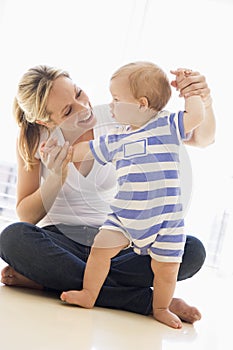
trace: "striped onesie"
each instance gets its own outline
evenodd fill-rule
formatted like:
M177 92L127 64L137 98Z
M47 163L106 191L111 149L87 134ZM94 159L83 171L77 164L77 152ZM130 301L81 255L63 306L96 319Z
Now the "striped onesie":
M137 130L131 130L125 126L118 126L113 132L90 141L90 148L96 160L103 165L111 161L116 166L118 190L111 204L111 210L102 228L120 231L129 239L134 250L137 254L148 255L160 262L181 262L185 243L184 227L179 170L179 149L181 141L186 138L183 123L183 112L173 113L162 111Z

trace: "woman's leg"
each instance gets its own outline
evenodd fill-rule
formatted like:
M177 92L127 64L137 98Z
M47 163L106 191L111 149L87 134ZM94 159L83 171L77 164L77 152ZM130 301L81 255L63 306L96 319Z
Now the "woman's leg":
M89 247L83 246L74 242L61 234L41 229L33 225L20 222L11 225L5 228L0 237L0 255L16 272L21 274L41 286L59 291L63 291L73 289L81 289L86 260L89 254ZM109 275L104 285L96 302L96 305L106 307L120 309L138 313L148 315L152 312L152 292L151 288L153 281L153 274L151 269L149 256L139 256L132 251L132 249L128 249L123 251L116 257L112 259L112 263ZM183 260L179 270L178 281L191 277L200 269L204 262L205 258L205 250L201 242L195 237L188 236L187 238ZM173 312L178 313L179 309L183 307L182 313L188 313L187 307L180 304L180 300L177 299L173 306Z
M71 240L62 234L39 228L30 224L20 222L11 225L5 228L0 237L0 254L2 259L8 263L13 271L20 277L26 278L44 288L59 291L63 291L73 289L81 290L86 259L87 260L91 248L79 244ZM150 315L152 308L152 288L144 287L121 286L111 278L107 286L103 286L96 302L98 306L124 310L145 315ZM117 271L117 277L121 272Z
M70 289L71 280L73 285L77 285L78 289L82 289L82 279L86 261L90 251L89 247L84 246L77 243L58 233L59 231L54 227L55 232L51 232L51 229L46 230L30 224L20 222L10 225L4 229L0 237L0 256L12 267L18 272L37 283L49 288L60 290L65 290ZM125 250L112 259L111 271L105 284L112 286L121 285L135 287L133 286L150 287L153 285L153 274L151 268L149 256L139 256L130 248ZM187 236L184 252L178 275L178 281L184 280L193 276L199 271L205 261L206 253L203 244L195 237L191 236ZM78 265L76 273L77 277L73 279L75 273L70 272L61 282L60 274L64 268L65 272L70 266L74 266Z
M181 281L190 278L196 274L201 268L203 265L205 261L206 256L206 252L204 246L201 241L197 238L191 235L186 237L186 243L184 248L184 252L180 266L178 274L178 281Z
M110 283L110 285L118 284L128 286L138 286L151 287L153 284L153 273L151 267L151 259L149 255L138 255L133 252L132 248L124 250L116 257L112 259L111 270L108 279L106 280L106 284ZM181 281L190 278L194 275L200 270L204 263L206 256L205 248L200 240L193 236L187 236L183 255L182 262L179 269L178 276L178 281Z
M69 285L72 279L74 284L78 290L82 287L82 281L85 264L85 260L89 254L89 248L78 244L69 239L57 230L51 231L46 229L42 229L34 225L20 222L11 225L4 229L0 237L0 252L1 258L9 264L13 269L27 278L48 289L61 290L66 289Z

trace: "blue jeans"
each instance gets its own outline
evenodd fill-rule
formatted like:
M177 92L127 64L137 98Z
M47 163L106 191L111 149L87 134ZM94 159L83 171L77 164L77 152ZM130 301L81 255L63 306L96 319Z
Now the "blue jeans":
M3 230L0 237L0 255L3 260L21 274L43 286L46 290L63 291L74 289L79 290L82 288L83 276L86 262L90 251L90 247L76 242L67 237L55 226L51 226L40 228L34 225L22 222L18 222L10 225ZM137 255L130 248L123 251L112 260L111 269L97 300L96 305L104 307L119 309L146 315L152 313L152 293L153 275L150 263L151 258L148 256ZM198 239L192 236L187 236L186 244L182 262L179 269L178 280L183 280L192 277L203 265L206 255L204 246ZM77 226L78 231L83 227Z

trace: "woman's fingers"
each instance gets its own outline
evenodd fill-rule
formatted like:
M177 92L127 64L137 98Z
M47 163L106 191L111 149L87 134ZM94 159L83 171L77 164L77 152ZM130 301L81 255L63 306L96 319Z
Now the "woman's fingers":
M66 167L68 163L71 159L72 153L72 146L71 148L68 141L66 141L62 147L57 144L57 140L52 139L45 142L41 143L40 152L42 161L48 169L52 171L57 173L62 171L62 168Z
M180 95L183 96L187 97L193 95L199 95L203 97L205 97L209 95L210 94L210 90L205 80L205 79L200 78L196 77L188 77L187 80L188 85L181 86L180 91Z
M188 97L194 95L199 95L204 99L206 99L210 94L210 90L207 85L205 77L198 72L185 68L179 68L176 70L171 70L172 74L176 75L176 80L171 82L171 85L180 91L180 96L183 97ZM179 74L182 70L184 73L184 75Z

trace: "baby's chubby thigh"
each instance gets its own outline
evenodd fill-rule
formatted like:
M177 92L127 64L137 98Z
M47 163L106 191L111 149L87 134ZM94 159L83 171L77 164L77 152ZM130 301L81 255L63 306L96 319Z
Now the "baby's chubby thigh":
M103 227L105 228L101 228L95 238L93 245L94 248L115 248L120 247L125 248L129 246L130 242L129 240L121 230L107 228Z

